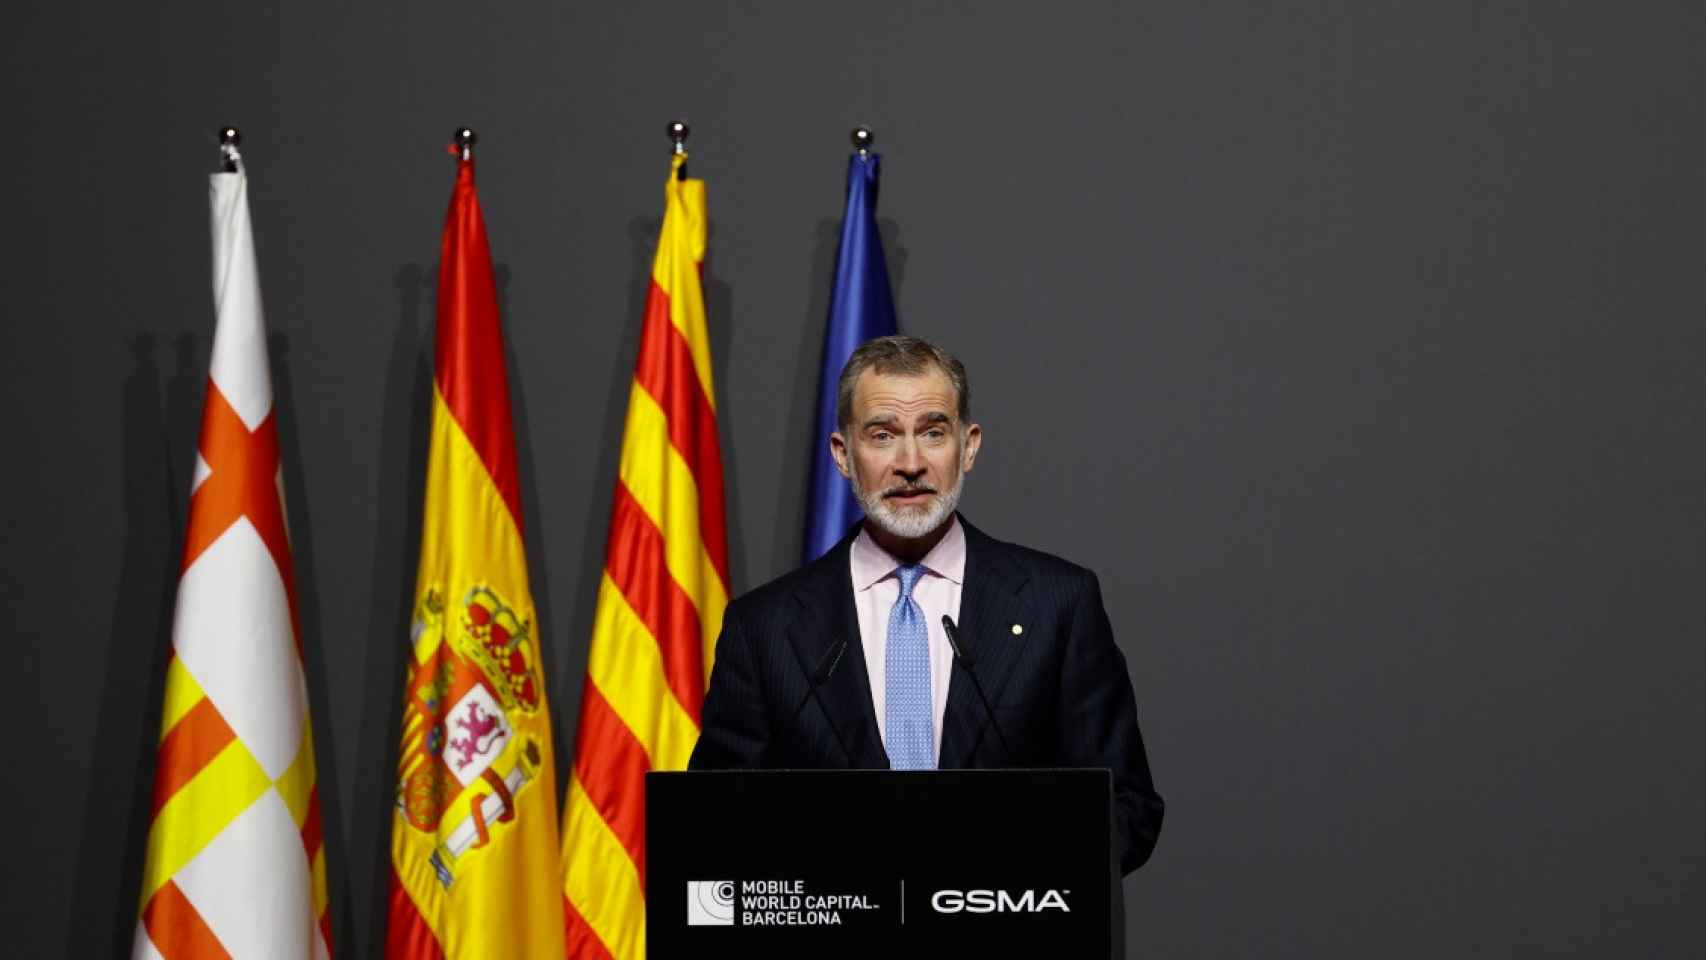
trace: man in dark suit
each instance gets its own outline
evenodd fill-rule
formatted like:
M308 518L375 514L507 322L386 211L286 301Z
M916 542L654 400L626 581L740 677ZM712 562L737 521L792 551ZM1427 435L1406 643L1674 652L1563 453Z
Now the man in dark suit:
M1093 573L1054 556L987 537L954 509L981 443L981 428L970 420L969 385L963 365L941 348L916 338L896 336L869 341L853 353L842 373L831 451L866 513L864 521L824 556L733 601L725 613L692 769L759 768L839 768L1106 767L1112 772L1120 864L1126 874L1140 867L1153 850L1165 810L1152 782L1138 726L1134 695ZM995 730L963 664L958 667L942 617L953 619L994 711Z

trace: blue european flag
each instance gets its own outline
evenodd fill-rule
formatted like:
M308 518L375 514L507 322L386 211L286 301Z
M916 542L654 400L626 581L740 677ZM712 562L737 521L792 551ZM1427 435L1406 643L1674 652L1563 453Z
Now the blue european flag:
M896 315L885 260L875 217L881 156L871 152L855 152L849 160L845 207L820 369L820 382L806 504L806 521L803 551L807 563L819 557L842 538L862 513L845 480L838 472L828 446L828 435L836 429L836 396L839 374L853 350L866 340L897 333Z

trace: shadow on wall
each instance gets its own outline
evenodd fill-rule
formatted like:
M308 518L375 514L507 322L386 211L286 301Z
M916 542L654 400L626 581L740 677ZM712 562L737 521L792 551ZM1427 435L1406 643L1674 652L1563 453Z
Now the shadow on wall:
M816 224L807 287L811 295L801 322L804 330L795 362L795 380L790 396L789 434L801 440L784 448L776 525L772 553L779 567L762 576L762 582L786 572L802 560L808 482L807 472L813 447L828 443L827 436L818 436L815 419L829 303L835 275L841 224L839 219L822 219ZM878 223L898 318L904 314L900 307L907 255L899 240L900 226L892 219L880 219ZM745 590L761 584L746 583Z
M134 363L122 390L124 528L120 572L114 598L106 676L95 700L99 710L69 913L68 957L128 955L136 926L165 668L170 649L170 633L182 528L157 364L158 340L153 334L140 334L126 341ZM188 338L192 364L194 338Z
M560 707L551 678L560 674L562 667L552 661L553 647L550 638L558 628L551 604L551 577L543 526L543 512L534 453L535 443L556 440L535 436L531 424L522 367L516 354L513 340L508 334L513 319L509 310L512 272L508 264L494 266L494 281L502 330L517 457L517 471L522 513L522 532L526 553L529 582L535 608L535 624L539 625L539 649L545 654L543 666L548 702L554 712L551 720L559 803L566 783L564 742L561 738Z
M311 720L322 838L329 902L334 912L349 901L349 873L337 866L349 863L333 744L323 613L318 587L317 554L313 544L313 532L298 430L296 398L288 360L290 345L289 336L275 331L267 337L287 520L296 582L297 628Z
M553 630L556 623L550 604L550 569L546 542L541 525L543 513L536 474L537 468L533 450L536 438L531 427L522 367L516 355L513 339L507 335L511 318L509 310L512 271L508 265L500 263L494 267L494 283L503 337L507 378L510 396L520 498L523 515L521 523L530 587L535 608L535 623L544 625L545 630ZM547 661L544 666L549 671L552 665Z
M734 393L730 388L732 341L736 319L733 288L717 273L715 261L717 223L713 218L708 227L707 253L702 270L702 285L712 357L719 449L724 482L725 518L731 591L742 591L750 587L745 559L744 525L741 521L737 458L733 457L735 416Z
M900 241L900 225L892 219L880 218L877 223L885 254L885 261L890 279L892 296L896 305L897 323L901 333L905 333L904 312L901 308L901 300L909 254Z
M656 240L661 227L660 216L631 218L627 226L630 253L629 294L623 317L606 319L621 334L611 367L593 475L583 528L585 532L577 569L583 572L575 586L571 610L563 624L569 639L553 646L559 657L547 667L562 681L554 685L554 730L563 762L559 764L559 798L563 798L576 754L574 737L578 735L578 715L597 600L604 567L608 527L625 420L646 299L649 291Z
M200 424L210 366L212 335L183 332L173 339L176 355L174 373L168 386L165 402L168 466L186 471L180 474L173 471L169 493L175 507L173 536L181 537L184 533L182 520L187 520L190 469L199 455Z
M334 899L333 910L338 927L336 956L378 956L385 936L391 871L390 840L395 791L396 740L401 718L402 672L407 655L430 426L432 367L430 325L423 322L422 305L435 286L434 274L415 264L405 264L394 275L399 307L392 349L383 384L379 464L373 501L374 531L369 621L364 634L367 649L353 797L359 798L351 831L348 897L341 902ZM362 928L369 933L370 943L356 944L355 910L367 910ZM362 872L356 857L366 854L368 868Z

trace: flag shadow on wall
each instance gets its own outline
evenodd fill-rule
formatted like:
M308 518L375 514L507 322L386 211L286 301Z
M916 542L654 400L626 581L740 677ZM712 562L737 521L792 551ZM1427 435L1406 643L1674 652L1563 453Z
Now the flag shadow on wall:
M396 801L395 776L404 664L407 658L429 441L432 388L432 326L423 319L423 301L429 301L436 286L436 273L407 262L393 275L398 311L380 401L382 413L374 497L374 528L367 637L355 788L358 809L350 847L365 859L347 861L348 876L362 878L364 886L347 890L349 900L332 902L338 929L338 956L377 956L382 951L386 930L391 852L390 826ZM357 903L365 913L360 928L368 934L365 949L357 950L354 918Z
M123 384L120 403L123 524L119 573L113 596L106 674L95 697L98 712L87 793L84 799L66 938L67 956L109 956L127 953L135 929L166 660L169 654L177 569L182 550L181 498L188 494L171 469L173 449L160 388L159 337L142 332L126 339L133 367ZM193 335L180 338L179 379L196 380L188 371L205 369L205 361L197 359ZM52 696L56 691L42 688L38 696ZM193 434L194 412L186 429Z

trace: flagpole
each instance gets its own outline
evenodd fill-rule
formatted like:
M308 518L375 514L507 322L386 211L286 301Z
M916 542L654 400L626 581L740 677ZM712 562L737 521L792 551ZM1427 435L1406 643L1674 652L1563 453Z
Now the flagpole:
M242 163L239 148L241 137L240 130L233 126L224 126L219 130L220 166L220 173L237 173L242 172Z
M869 159L870 150L874 143L874 133L868 126L858 125L853 128L850 133L850 138L853 148L861 159Z
M684 160L677 170L677 180L684 180L688 177L685 159L687 155L685 144L691 132L691 128L687 122L682 120L675 120L667 123L666 132L672 143L672 156L681 156Z
M465 126L457 128L453 136L453 145L460 159L464 161L471 161L474 147L478 139L477 135L473 129Z

